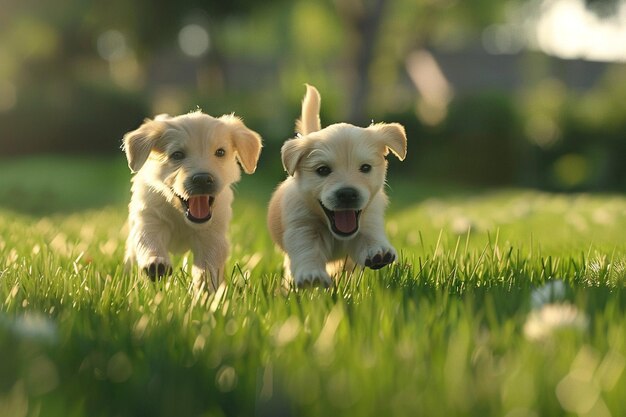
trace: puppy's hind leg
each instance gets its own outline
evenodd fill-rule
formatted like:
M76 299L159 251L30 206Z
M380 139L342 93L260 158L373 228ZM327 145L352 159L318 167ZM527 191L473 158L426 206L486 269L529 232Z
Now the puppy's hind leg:
M217 266L208 264L193 263L192 269L193 287L198 290L203 289L211 292L215 292L224 279L224 265Z
M206 238L194 243L192 250L194 256L194 260L192 268L192 274L194 287L199 288L203 287L210 292L215 292L223 280L225 264L229 250L229 241L224 237L216 237L214 236L210 239Z

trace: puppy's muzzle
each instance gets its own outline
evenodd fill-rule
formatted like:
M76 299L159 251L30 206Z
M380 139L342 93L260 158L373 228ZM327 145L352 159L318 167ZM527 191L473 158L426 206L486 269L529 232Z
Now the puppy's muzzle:
M190 222L197 223L205 223L211 219L213 206L215 199L215 195L218 190L219 185L213 176L208 173L197 173L189 177L185 182L185 188L186 192L189 196L189 198L178 196L185 210L185 215Z
M360 193L355 189L351 187L345 187L335 191L331 203L333 208L326 207L320 200L320 204L329 221L331 229L336 235L345 238L353 236L359 230L359 221L361 212L362 198Z

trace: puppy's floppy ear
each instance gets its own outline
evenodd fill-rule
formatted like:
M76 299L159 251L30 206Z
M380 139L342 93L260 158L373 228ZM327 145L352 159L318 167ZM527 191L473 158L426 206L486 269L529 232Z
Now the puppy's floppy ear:
M161 121L163 115L159 115L156 120L145 119L143 124L139 128L124 135L123 142L123 150L125 151L129 167L133 173L139 171L148 158L156 140L161 136L166 126Z
M302 138L298 137L293 139L287 140L283 145L281 149L281 157L284 169L291 176L293 176L300 161L304 153L308 148L306 145L306 141Z
M260 135L254 131L246 127L241 120L233 115L223 116L220 119L232 127L232 138L233 146L235 150L237 159L240 163L245 173L250 174L254 173L256 169L262 146L262 140Z
M366 128L372 131L376 134L377 138L386 148L385 155L390 151L400 159L401 161L405 159L407 151L407 140L405 130L403 126L397 123L392 123L388 124L384 123L379 123Z

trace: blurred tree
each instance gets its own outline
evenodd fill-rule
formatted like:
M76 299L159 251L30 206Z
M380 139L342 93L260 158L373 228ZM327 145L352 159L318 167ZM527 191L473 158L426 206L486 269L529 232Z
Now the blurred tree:
M350 44L348 54L351 58L350 75L354 77L352 81L352 92L349 104L348 119L358 124L366 123L365 106L369 89L369 72L374 56L375 46L388 0L335 0L336 7L345 25L349 28Z
M182 22L191 14L196 13L204 15L212 25L219 26L219 22L227 18L235 16L250 15L278 3L285 2L287 0L272 0L261 2L253 0L208 1L199 0L181 0L174 2L155 2L148 0L138 0L130 2L123 0L113 0L106 2L93 2L90 13L92 22L97 22L100 30L105 30L111 27L116 27L127 33L132 34L137 43L147 51L152 51L176 38ZM213 34L217 35L217 31Z
M435 45L450 47L450 40L462 46L477 36L467 36L467 32L479 32L486 25L503 18L510 5L521 0L480 0L469 2L450 0L437 1L427 0L334 0L334 4L348 32L346 54L349 58L348 73L351 89L348 117L352 122L361 123L369 121L367 114L368 103L384 107L385 97L395 94L395 89L389 88L404 70L405 59L411 51ZM377 71L385 72L384 76L378 76ZM376 90L376 95L372 97L371 90ZM382 80L378 85L375 80Z
M617 10L618 5L620 4L621 0L585 0L585 3L589 9L595 12L601 16L607 16L614 15Z
M221 22L233 16L246 16L270 4L279 4L282 0L261 3L250 0L236 0L227 2L190 0L175 2L123 1L95 2L80 0L61 0L53 2L42 0L4 1L0 13L0 153L84 151L117 150L119 138L150 112L148 104L152 98L143 89L142 73L146 63L166 49L175 49L179 32L190 15L200 15L209 22L208 27L214 37L211 64L221 66L219 35ZM33 124L31 120L34 111L38 114L42 123ZM105 124L106 128L94 128L94 124Z

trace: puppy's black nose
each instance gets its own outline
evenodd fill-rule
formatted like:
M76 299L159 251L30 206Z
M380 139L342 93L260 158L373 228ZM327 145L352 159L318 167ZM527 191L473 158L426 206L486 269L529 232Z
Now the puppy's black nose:
M335 192L335 197L337 202L340 207L345 208L353 208L359 204L360 200L360 196L357 190L353 188L349 187L345 187L340 189Z
M195 186L201 187L212 186L214 183L214 179L210 174L206 173L199 173L201 174L196 174L192 176L192 184Z

